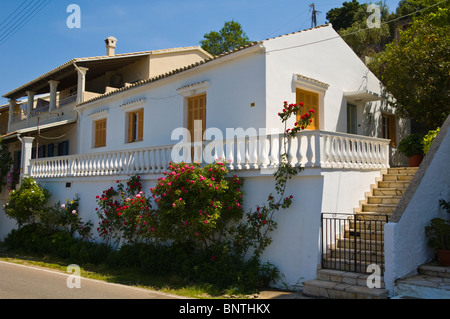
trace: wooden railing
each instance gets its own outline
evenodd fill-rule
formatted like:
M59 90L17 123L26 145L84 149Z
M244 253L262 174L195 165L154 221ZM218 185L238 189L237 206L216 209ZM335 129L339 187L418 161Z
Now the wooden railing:
M224 160L230 170L253 170L277 167L282 154L286 153L289 164L293 166L329 168L356 169L381 169L389 167L389 140L348 134L319 131L304 131L293 138L285 145L283 135L260 136L209 141L191 145L178 144L137 149L115 151L36 159L31 160L30 169L30 175L35 178L50 178L72 176L130 175L137 174L155 174L162 173L169 165L171 161L178 162L182 161L189 162L194 161L202 163L209 163L219 160Z

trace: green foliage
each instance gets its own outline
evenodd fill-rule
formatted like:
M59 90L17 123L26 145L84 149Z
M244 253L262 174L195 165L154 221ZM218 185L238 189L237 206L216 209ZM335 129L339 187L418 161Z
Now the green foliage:
M243 181L236 176L227 179L228 170L223 162L217 162L202 167L200 164L170 163L169 171L164 173L164 177L160 178L156 186L151 190L158 207L158 233L163 240L171 239L181 243L193 242L197 248L204 249L223 239L226 234L226 230L230 223L239 221L243 217L242 206L242 194Z
M401 32L399 41L388 44L385 51L377 55L369 64L370 68L383 83L387 89L396 99L389 103L396 108L396 113L401 117L414 119L429 129L441 126L450 113L450 103L448 94L450 87L450 49L449 24L444 25L436 24L430 16L415 18L412 23L405 31Z
M212 31L204 35L204 40L200 40L201 47L206 51L213 55L218 55L246 45L250 44L251 42L248 37L242 29L242 27L239 23L232 20L232 21L226 21L223 27L220 31Z
M348 2L343 2L342 7L334 8L330 10L326 13L326 19L332 24L334 29L337 31L351 27L354 23L358 21L356 16L358 12L364 6L356 0L353 0Z
M23 179L20 188L16 191L10 191L10 199L5 208L6 214L11 218L15 219L20 228L24 224L36 222L44 212L50 195L48 191L37 184L32 178L27 177Z
M439 218L435 218L430 221L430 225L425 227L425 232L428 239L430 247L435 249L450 250L450 220L446 219ZM450 203L443 200L439 201L441 207L446 210L447 213L450 213Z
M426 235L429 241L429 245L436 249L450 250L450 221L439 218L435 218L430 221L430 225L426 227Z
M371 56L383 49L391 35L389 27L387 24L381 24L379 28L367 28L366 16L362 15L363 19L354 22L350 27L340 30L339 33L345 41L359 57ZM361 10L365 13L365 7Z
M64 259L76 260L78 264L88 263L97 264L105 260L111 251L106 245L98 244L80 239L73 238L67 231L48 228L41 224L33 223L11 231L5 239L5 245L9 250L34 255L42 255L51 256Z
M6 179L13 163L13 161L10 153L6 144L0 139L0 194L2 191L3 186L5 186L7 182Z
M78 195L72 200L67 199L65 204L60 204L60 201L52 207L50 207L42 211L40 215L39 222L46 228L65 231L73 237L77 233L81 239L89 239L92 226L92 222L83 222L79 215L79 198Z
M414 155L423 155L423 151L422 144L423 137L417 134L411 134L401 140L398 146L398 151L407 157L410 157Z
M148 232L154 230L152 223L154 216L154 212L151 208L150 202L142 190L142 186L139 176L132 176L127 182L126 187L117 180L117 189L111 187L103 192L101 196L97 195L98 208L96 208L97 214L100 220L97 230L101 238L109 245L118 245L122 239L127 242L136 242L141 235L147 236Z
M438 127L436 130L432 130L427 133L423 138L422 142L423 152L425 154L427 154L434 140L440 129Z

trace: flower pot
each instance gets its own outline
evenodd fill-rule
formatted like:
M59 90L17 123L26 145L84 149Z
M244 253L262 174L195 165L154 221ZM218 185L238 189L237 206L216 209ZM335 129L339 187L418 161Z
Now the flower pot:
M442 266L450 266L450 250L437 250L437 255L439 262Z
M423 159L423 155L422 155L417 154L410 157L409 158L409 166L412 167L418 167L421 163Z

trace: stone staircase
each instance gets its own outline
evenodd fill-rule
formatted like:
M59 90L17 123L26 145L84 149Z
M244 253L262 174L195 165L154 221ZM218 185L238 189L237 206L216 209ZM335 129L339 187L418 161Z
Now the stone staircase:
M450 266L442 266L437 262L430 262L419 267L416 275L411 276L397 280L394 289L394 297L391 299L413 299L417 298L424 299L450 299Z
M384 288L384 283L381 275L381 288L368 288L367 279L373 273L373 269L367 273L367 267L374 264L379 266L382 274L384 270L384 225L392 214L417 170L417 168L402 167L404 168L391 168L383 172L382 176L371 188L370 192L366 193L366 198L360 202L360 206L353 211L353 215L341 220L339 228L343 229L323 256L322 261L322 269L318 270L316 279L304 282L303 293L307 295L336 299L354 299L358 298L371 299L387 299L387 292Z

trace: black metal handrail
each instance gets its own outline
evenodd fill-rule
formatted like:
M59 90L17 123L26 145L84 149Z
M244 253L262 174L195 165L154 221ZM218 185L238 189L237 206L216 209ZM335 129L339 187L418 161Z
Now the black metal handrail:
M322 213L321 224L322 268L364 273L366 273L367 267L372 264L377 264L382 271L384 268L384 224L388 222L388 215L383 215L328 213Z

